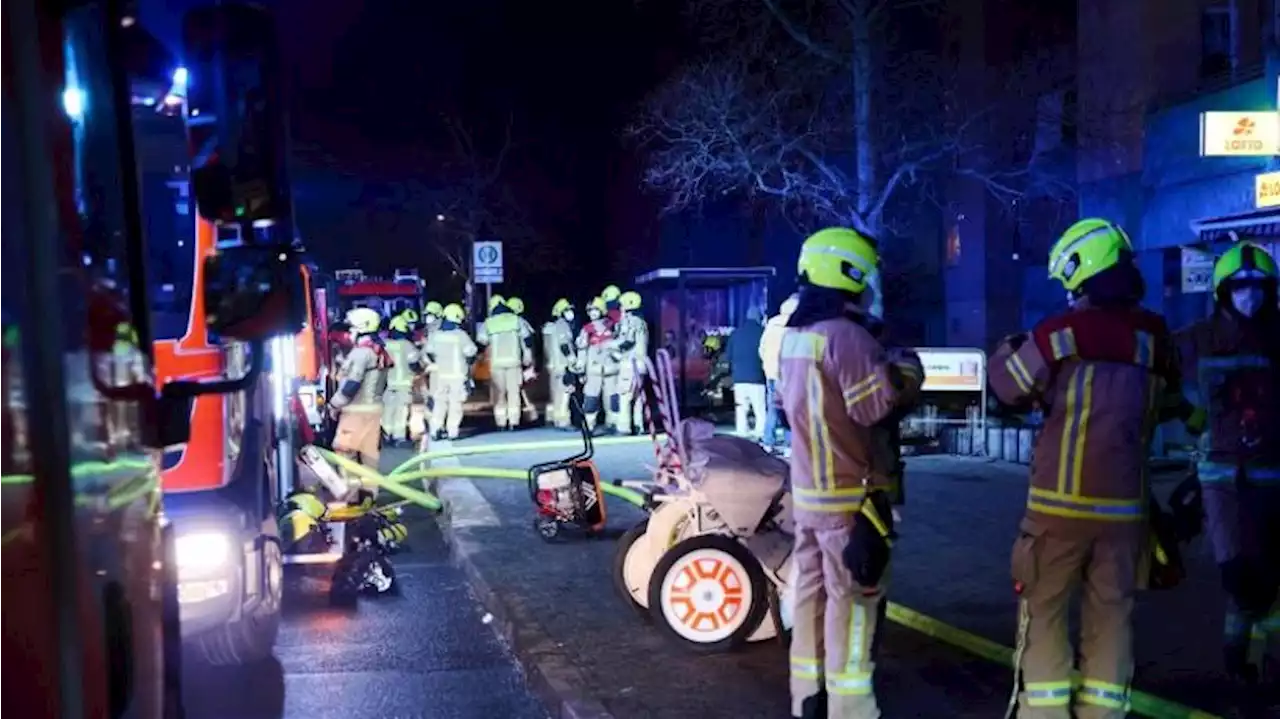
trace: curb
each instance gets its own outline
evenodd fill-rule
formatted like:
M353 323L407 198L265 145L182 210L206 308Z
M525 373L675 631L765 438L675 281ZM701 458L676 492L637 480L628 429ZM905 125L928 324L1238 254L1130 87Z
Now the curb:
M438 481L432 481L430 490L444 500L444 510L437 515L437 522L448 548L451 561L463 571L475 596L492 617L491 628L510 648L522 667L530 687L555 719L616 719L607 709L586 690L590 684L568 655L521 606L503 599L494 589L491 581L485 577L474 558L480 551L480 542L472 537L466 527L455 528L451 520L453 498L448 498L449 492L440 495L442 488Z

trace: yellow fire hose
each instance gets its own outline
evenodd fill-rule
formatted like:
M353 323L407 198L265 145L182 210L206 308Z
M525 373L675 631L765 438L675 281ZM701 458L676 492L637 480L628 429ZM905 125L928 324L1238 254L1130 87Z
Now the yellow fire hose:
M517 442L470 446L428 451L414 456L391 471L388 475L397 475L414 465L438 459L486 454L542 450L547 449L570 449L582 447L582 439L565 439L528 442ZM635 436L605 437L591 440L594 447L649 443L654 440L649 436ZM666 434L660 434L659 439L665 438Z
M394 471L388 475L382 475L352 460L322 448L317 448L323 457L344 469L402 498L397 504L412 503L432 511L440 511L442 504L438 498L426 491L407 486L406 483L425 479L458 477L504 479L526 481L529 473L524 470L460 466L456 467L429 468L410 471ZM630 488L602 483L602 492L642 508L646 501L644 495ZM402 469L434 453L429 452L418 456L414 461L400 465ZM509 449L516 445L498 445Z

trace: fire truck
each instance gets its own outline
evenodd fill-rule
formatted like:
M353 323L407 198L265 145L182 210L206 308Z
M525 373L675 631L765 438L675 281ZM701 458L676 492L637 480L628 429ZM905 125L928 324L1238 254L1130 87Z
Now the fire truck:
M280 550L275 539L272 400L268 346L276 336L295 334L303 321L300 259L286 236L289 215L270 17L259 9L229 4L191 12L185 22L186 68L179 68L139 26L128 4L111 0L55 3L15 0L3 4L3 169L4 175L3 292L3 537L4 709L16 716L168 718L181 716L180 668L183 644L201 644L203 658L223 663L243 662L270 652L279 610ZM145 203L177 208L175 170L152 164L147 143L163 143L170 126L198 113L216 122L188 127L189 190L192 232L158 232ZM246 239L240 245L217 247L216 225L239 224ZM156 241L167 241L174 265L165 268Z
M417 270L397 268L389 278L366 275L360 268L349 268L335 271L334 276L337 286L340 311L345 312L356 307L366 307L376 310L387 320L406 309L412 309L421 313L423 307L425 281L421 279Z

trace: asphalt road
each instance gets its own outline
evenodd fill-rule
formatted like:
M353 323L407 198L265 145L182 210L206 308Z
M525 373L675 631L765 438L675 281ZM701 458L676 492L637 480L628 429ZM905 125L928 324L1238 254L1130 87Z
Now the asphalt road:
M236 671L212 671L187 667L184 701L188 719L344 719L352 717L375 719L544 719L548 715L528 689L515 659L486 623L462 573L452 565L434 520L421 513L410 515L410 551L397 556L395 564L402 587L401 596L363 600L354 612L328 607L326 581L292 576L275 660Z
M785 716L786 700L785 660L781 647L771 642L734 655L699 657L673 645L615 597L610 578L614 542L596 539L549 545L539 542L530 526L532 511L523 482L478 479L467 494L485 506L470 508L466 530L484 549L475 559L504 600L517 605L574 657L605 706L618 717ZM1015 602L1009 578L1009 550L1025 500L1025 468L972 458L924 457L909 460L908 493L891 591L893 601L1007 646L1013 645ZM1175 591L1143 594L1136 618L1137 687L1145 691L1198 708L1228 713L1234 691L1222 673L1217 650L1222 612L1215 571L1202 541L1187 549L1189 579ZM881 696L888 716L992 716L1002 712L1011 680L1008 671L897 626L887 629L880 666ZM604 478L644 479L651 446L597 447L596 461ZM571 453L559 449L463 457L464 465L519 468ZM574 436L541 429L483 435L461 444L569 439ZM640 518L640 513L617 501L610 503L609 527L616 536ZM1165 476L1157 479L1157 492L1170 490L1177 477Z

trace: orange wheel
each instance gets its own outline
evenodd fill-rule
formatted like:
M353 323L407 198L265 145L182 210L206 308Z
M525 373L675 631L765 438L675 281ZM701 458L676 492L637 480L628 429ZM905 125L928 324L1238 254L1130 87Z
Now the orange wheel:
M766 616L768 608L767 580L757 561L742 544L731 538L718 535L704 535L683 540L669 550L658 563L649 584L649 610L655 621L672 635L700 651L715 652L736 649L746 642Z

